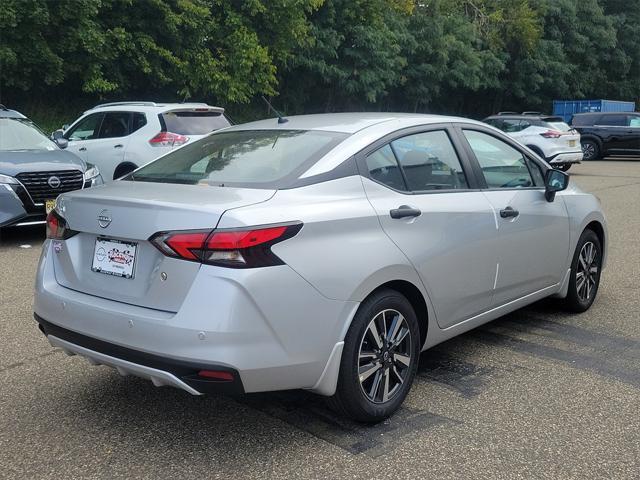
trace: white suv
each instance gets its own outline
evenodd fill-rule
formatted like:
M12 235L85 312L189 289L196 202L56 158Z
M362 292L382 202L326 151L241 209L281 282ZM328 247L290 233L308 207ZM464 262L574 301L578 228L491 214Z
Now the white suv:
M69 141L67 150L75 153L86 161L98 166L105 182L119 178L177 147L200 138L215 130L229 126L231 121L224 115L224 108L210 106L203 103L183 103L179 104L146 102L118 102L99 105L87 111L71 125L53 133L54 138L63 137Z
M536 153L554 167L566 171L575 163L580 163L583 158L579 133L567 124L562 117L542 115L537 112L525 112L521 114L510 112L502 112L496 115L486 118L484 122L498 128Z

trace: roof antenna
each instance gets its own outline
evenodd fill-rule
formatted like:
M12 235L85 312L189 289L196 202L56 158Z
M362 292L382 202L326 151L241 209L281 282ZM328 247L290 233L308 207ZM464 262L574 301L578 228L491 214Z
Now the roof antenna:
M283 117L281 113L277 111L265 97L266 96L262 96L262 98L268 106L270 110L271 110L277 115L279 124L283 124L288 122L288 119Z

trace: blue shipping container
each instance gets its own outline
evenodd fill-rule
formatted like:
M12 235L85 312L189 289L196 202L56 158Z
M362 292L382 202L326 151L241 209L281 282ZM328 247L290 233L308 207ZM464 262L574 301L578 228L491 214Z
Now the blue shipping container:
M569 123L574 113L604 112L631 112L635 111L635 102L604 100L555 100L553 103L553 114L564 118L565 122Z

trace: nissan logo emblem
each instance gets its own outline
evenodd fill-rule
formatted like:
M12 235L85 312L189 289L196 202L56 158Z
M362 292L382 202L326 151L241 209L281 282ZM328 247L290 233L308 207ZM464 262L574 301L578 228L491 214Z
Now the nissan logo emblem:
M47 181L48 184L51 188L56 189L60 186L62 182L61 181L57 176L51 176Z
M102 210L99 214L97 218L99 226L103 228L107 228L110 224L112 220L110 213L108 210Z

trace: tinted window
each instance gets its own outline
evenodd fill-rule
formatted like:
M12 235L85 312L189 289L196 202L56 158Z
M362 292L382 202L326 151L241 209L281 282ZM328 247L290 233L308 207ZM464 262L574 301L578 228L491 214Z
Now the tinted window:
M56 150L57 146L50 140L29 120L17 118L0 118L0 151L31 150Z
M527 128L522 126L522 121L520 120L510 119L506 119L503 121L504 125L502 129L502 130L508 133L513 133L521 131L523 128ZM528 123L527 126L529 126Z
M406 190L406 185L396 159L390 146L388 144L368 156L366 160L368 170L371 178L396 190Z
M627 115L603 115L599 120L598 125L607 126L628 126Z
M207 134L219 129L230 125L229 121L220 112L204 112L184 111L182 112L168 112L160 115L162 121L166 131L184 135L202 135Z
M133 112L131 133L135 132L136 131L143 127L147 123L146 118L146 117L143 113L139 113L135 112L134 114Z
M127 180L219 186L237 186L251 188L283 188L288 180L296 178L332 148L342 141L348 135L334 132L293 130L266 130L262 131L237 131L215 134L185 146L146 165L127 178Z
M408 136L395 140L391 144L393 150L398 158L408 185L408 189L412 191L421 191L447 189L463 189L468 187L459 159L449 138L445 131L431 131Z
M129 112L107 112L101 125L98 138L110 138L123 137L129 135L129 120L131 116Z
M82 120L68 132L66 133L65 138L72 141L94 139L98 137L98 130L100 127L104 114L100 113L96 113L88 116Z
M524 156L517 150L501 140L481 132L469 130L464 130L464 134L468 141L481 167L488 188L519 188L535 186L526 164Z

